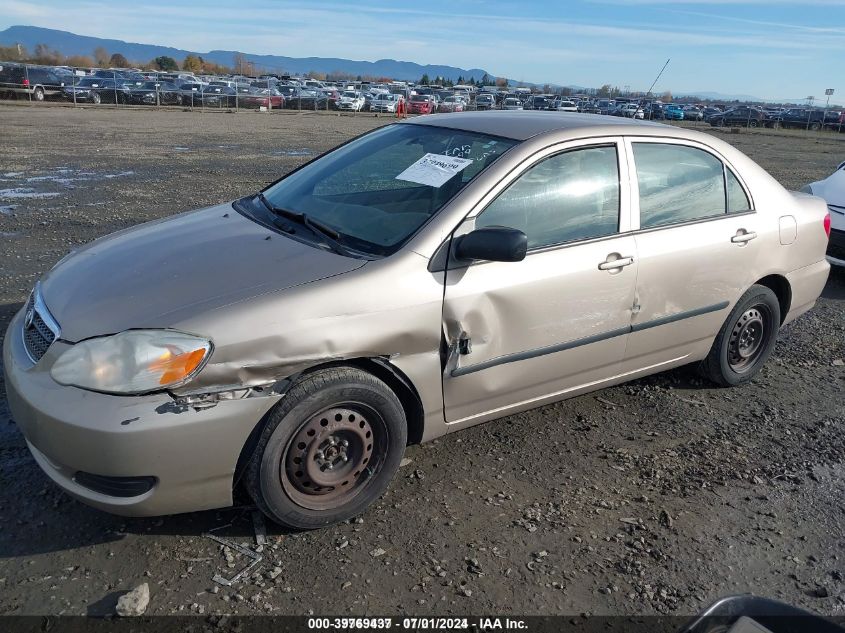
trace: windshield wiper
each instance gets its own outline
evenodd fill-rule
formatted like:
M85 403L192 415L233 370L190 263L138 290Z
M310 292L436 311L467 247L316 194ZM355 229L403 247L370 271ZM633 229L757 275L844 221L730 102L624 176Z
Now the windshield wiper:
M276 206L271 203L261 191L258 196L262 203L275 215L280 216L309 228L315 234L319 234L324 242L336 253L347 256L349 255L349 251L340 241L341 237L339 232L317 220L308 217L305 213L293 211Z

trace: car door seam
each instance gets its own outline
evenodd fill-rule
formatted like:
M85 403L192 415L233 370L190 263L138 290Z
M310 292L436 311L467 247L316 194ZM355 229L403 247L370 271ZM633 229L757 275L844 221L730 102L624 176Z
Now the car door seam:
M643 323L634 324L586 337L549 346L504 355L464 367L457 367L451 370L449 376L456 378L501 365L526 360L575 348L663 325L725 309L729 306L728 300L719 303L654 319Z

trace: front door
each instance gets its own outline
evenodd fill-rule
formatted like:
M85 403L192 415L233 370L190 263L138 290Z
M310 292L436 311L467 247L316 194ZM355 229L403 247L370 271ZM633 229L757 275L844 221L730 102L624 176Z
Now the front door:
M481 201L482 211L466 220L456 234L484 226L506 226L524 231L528 238L529 252L523 262L460 262L451 256L446 277L444 300L444 328L452 347L443 378L444 402L447 422L467 425L560 398L577 387L605 380L616 373L624 355L634 297L637 263L634 237L627 233L629 202L626 162L620 159L619 140L611 139L604 143L550 149L533 159L527 168L491 193L492 201Z

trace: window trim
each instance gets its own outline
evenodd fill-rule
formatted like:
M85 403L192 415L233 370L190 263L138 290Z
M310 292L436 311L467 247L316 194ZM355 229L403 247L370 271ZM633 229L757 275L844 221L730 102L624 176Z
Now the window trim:
M626 155L629 167L631 219L631 232L636 233L646 232L734 217L756 213L756 208L749 189L738 173L736 169L724 156L714 149L702 143L692 140L673 137L653 137L625 136L624 141ZM647 143L667 145L678 145L704 151L722 163L722 175L725 192L725 212L721 214L663 224L658 226L642 228L641 223L641 215L638 174L633 149L633 143ZM728 212L728 201L726 169L730 169L743 190L751 206L749 210L732 213Z
M629 169L621 137L613 136L581 139L559 142L541 149L525 159L494 186L477 202L459 225L453 235L457 237L461 228L470 225L469 232L475 228L475 222L484 211L519 179L531 169L543 162L556 156L576 150L611 146L616 150L618 177L619 205L617 229L614 234L590 237L549 244L528 249L526 256L541 252L563 248L585 243L617 238L630 232L632 215Z

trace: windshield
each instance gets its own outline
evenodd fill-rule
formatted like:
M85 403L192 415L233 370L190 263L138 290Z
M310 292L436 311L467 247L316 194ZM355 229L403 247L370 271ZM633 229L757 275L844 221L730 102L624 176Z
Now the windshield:
M518 141L475 133L423 125L395 124L370 133L314 161L265 190L265 197L273 206L297 213L303 213L338 232L343 245L371 255L388 255L394 252L483 169Z

